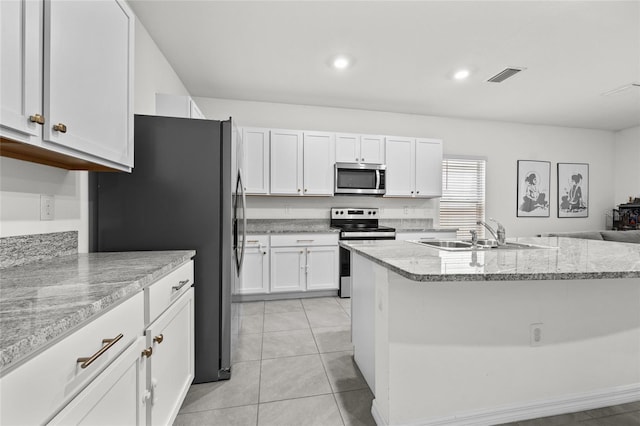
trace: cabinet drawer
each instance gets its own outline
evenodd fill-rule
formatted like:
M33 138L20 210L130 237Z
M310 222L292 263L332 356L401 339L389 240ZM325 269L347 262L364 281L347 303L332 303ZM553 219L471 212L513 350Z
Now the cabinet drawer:
M169 306L182 294L192 286L194 281L194 277L193 260L191 260L149 286L145 289L145 293L148 297L149 316L145 320L145 324L151 323Z
M59 408L63 406L76 395L134 341L143 328L144 301L143 292L139 293L95 319L9 373L0 380L0 424L42 424L51 418ZM90 357L106 345L102 339L112 339L121 334L124 335L84 370L76 360L81 357Z
M326 245L338 245L338 233L332 234L318 234L310 233L308 234L298 234L276 235L271 235L271 247L311 246Z
M247 248L269 248L269 235L246 235L245 246Z

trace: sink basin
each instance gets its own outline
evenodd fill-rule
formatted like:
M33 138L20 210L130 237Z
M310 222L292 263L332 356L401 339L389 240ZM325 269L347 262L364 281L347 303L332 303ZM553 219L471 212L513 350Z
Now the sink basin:
M409 241L411 242L449 251L461 251L484 250L509 250L544 249L549 249L550 247L531 244L512 242L507 242L503 245L498 245L498 241L491 239L479 239L475 248L469 240L446 240L424 241Z
M459 241L435 240L437 241L414 241L414 242L442 249L449 250L462 250L466 249L469 250L473 248L471 242Z

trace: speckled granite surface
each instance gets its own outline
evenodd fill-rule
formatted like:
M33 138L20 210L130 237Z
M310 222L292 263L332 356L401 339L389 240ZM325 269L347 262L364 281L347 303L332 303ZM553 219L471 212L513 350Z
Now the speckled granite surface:
M329 219L251 219L247 221L247 234L271 234L294 233L337 233L339 230L329 227Z
M267 234L290 233L325 233L338 232L338 230L330 227L329 223L329 219L249 219L247 222L247 234ZM433 229L433 219L379 219L379 225L393 227L398 231L415 232L427 231L432 232L450 232L452 229Z
M77 253L78 245L78 231L63 232L18 236L6 237L0 238L0 269L10 267L23 265L56 257L69 255Z
M452 252L404 241L341 241L340 245L348 248L381 265L411 280L432 282L455 281L487 281L546 280L620 278L640 278L640 245L636 244L571 238L549 237L507 239L510 241L547 246L551 248L518 250L512 249L498 249Z
M176 251L105 253L95 253L64 256L22 266L4 269L0 275L0 370L7 368L35 351L43 348L101 311L121 300L131 296L193 257L196 251Z

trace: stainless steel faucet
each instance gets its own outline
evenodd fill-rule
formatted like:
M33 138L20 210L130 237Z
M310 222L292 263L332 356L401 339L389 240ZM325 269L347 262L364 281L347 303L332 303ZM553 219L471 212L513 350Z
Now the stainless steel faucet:
M500 246L505 244L506 236L506 231L503 225L493 218L491 218L488 220L495 222L498 227L497 232L489 225L483 221L477 221L477 224L485 227L497 241Z

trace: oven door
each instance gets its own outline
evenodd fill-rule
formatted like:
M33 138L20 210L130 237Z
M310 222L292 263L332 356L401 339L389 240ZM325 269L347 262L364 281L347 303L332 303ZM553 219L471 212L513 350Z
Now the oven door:
M335 163L335 179L334 194L385 195L384 182L384 174L386 166L382 165L377 165L357 163Z

